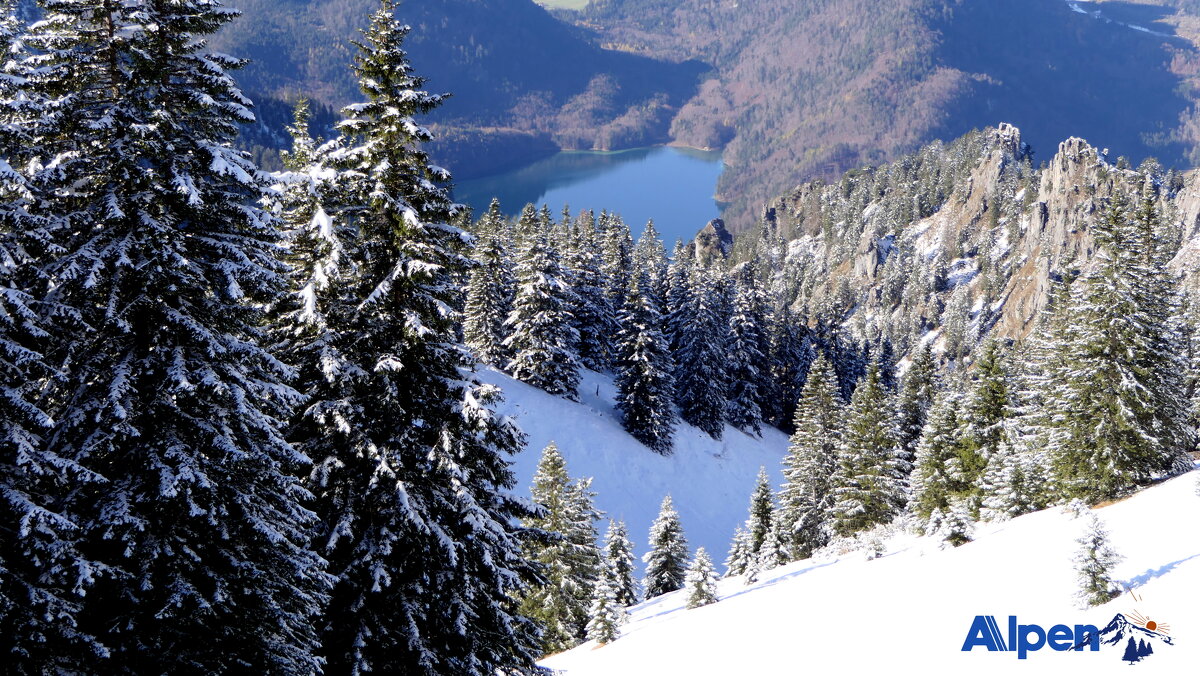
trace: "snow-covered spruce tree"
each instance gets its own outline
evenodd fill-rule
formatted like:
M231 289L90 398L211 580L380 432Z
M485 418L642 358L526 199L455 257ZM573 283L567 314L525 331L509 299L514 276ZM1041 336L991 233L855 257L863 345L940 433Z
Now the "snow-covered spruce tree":
M747 528L749 535L750 550L752 554L757 555L774 523L775 517L775 510L769 478L764 467L760 467L750 499L748 511Z
M5 62L0 77L0 384L0 517L0 616L0 635L5 636L4 669L13 674L86 673L103 657L103 648L77 626L80 599L98 570L76 546L78 528L73 518L59 507L71 489L100 479L45 443L45 436L54 422L39 401L39 390L56 375L42 354L61 319L57 310L38 300L46 295L46 280L41 270L52 254L42 245L52 240L47 219L31 216L28 205L37 201L20 170L32 150L30 122L37 122L41 109L20 90L22 82L15 47L21 27L15 17L13 1L0 2L0 54Z
M704 548L699 547L687 571L685 581L688 592L686 607L692 609L718 602L716 586L718 579L713 563Z
M702 269L697 272L692 284L692 304L686 311L689 316L681 336L676 363L678 372L676 394L682 420L700 429L716 440L721 440L724 429L726 366L724 328L719 310L720 302L718 291L708 271Z
M755 435L761 434L762 411L762 394L759 383L767 376L765 323L761 294L752 264L746 263L737 275L738 284L729 325L725 351L727 394L725 417L731 425Z
M726 560L723 562L726 568L725 577L732 577L745 574L753 557L750 551L749 534L745 527L739 525L735 531Z
M915 462L917 445L931 409L938 389L937 376L937 368L930 345L927 343L918 349L909 368L903 378L897 401L898 424L901 448L906 452L906 461Z
M1084 532L1076 541L1079 548L1074 559L1074 563L1079 586L1076 596L1082 607L1101 605L1113 599L1121 593L1120 587L1112 577L1112 570L1122 558L1112 547L1108 539L1108 535L1099 517L1089 509L1084 516Z
M803 320L783 304L772 315L770 321L768 365L770 389L765 401L764 415L766 420L778 428L793 433L796 408L816 354L813 341Z
M81 550L97 575L76 615L80 628L103 643L109 656L86 670L137 673L307 673L319 669L313 621L328 591L323 560L307 546L313 519L297 476L308 460L285 441L278 430L297 394L283 383L288 370L263 348L263 307L283 291L275 221L257 206L268 186L247 156L231 147L239 125L254 118L228 71L237 61L203 51L204 40L236 15L212 0L150 1L46 0L46 19L31 29L25 88L47 107L21 121L34 151L27 175L39 198L28 210L51 234L40 270L56 314L72 318L45 348L46 362L61 366L45 395L55 425L44 437L48 451L106 480L76 486L57 507L74 519Z
M600 573L601 554L596 544L594 523L597 515L591 504L590 480L571 481L565 461L552 442L544 450L534 477L531 491L533 499L542 509L541 514L525 519L525 525L538 531L541 537L526 544L529 557L541 565L543 581L525 592L521 600L521 612L537 621L543 628L542 648L545 653L556 652L575 646L585 638L595 583Z
M648 542L651 549L644 555L643 560L647 565L644 582L645 598L650 599L682 588L688 559L688 549L679 516L675 510L670 495L664 498L658 517L651 526Z
M1095 499L1111 498L1159 476L1181 472L1190 467L1185 451L1194 446L1195 433L1190 424L1190 410L1183 380L1186 370L1181 332L1173 316L1178 304L1170 272L1159 268L1152 228L1130 217L1128 201L1118 193L1106 213L1092 228L1098 246L1095 268L1079 281L1070 312L1068 339L1058 346L1063 377L1042 403L1050 412L1042 418L1058 430L1057 442L1051 447L1054 479L1066 495ZM1136 219L1154 219L1153 207Z
M966 497L957 496L950 499L947 511L940 516L934 535L943 541L943 546L957 547L973 540L974 526L970 511L970 502Z
M846 413L845 429L838 455L838 468L833 481L833 528L838 535L850 535L890 521L904 507L905 497L904 462L898 457L897 438L891 403L879 380L877 367L872 363L865 377L855 390Z
M667 310L665 306L668 280L668 262L663 243L654 225L653 220L649 220L646 225L635 246L633 252L634 275L643 277L641 292L653 301L658 312L665 315Z
M684 246L682 241L677 241L673 253L672 260L669 265L667 279L667 290L665 298L664 332L668 340L672 354L677 364L681 363L681 350L688 332L694 305L693 281L695 273L694 257L690 253L690 248Z
M471 264L460 254L467 236L447 223L454 211L443 186L449 176L431 166L420 145L432 137L415 121L443 100L421 90L422 80L413 74L402 45L408 29L393 19L394 3L384 0L359 45L355 68L367 101L346 107L341 127L344 147L330 158L345 184L345 201L337 216L348 224L346 250L357 272L318 297L329 330L321 340L339 349L343 363L304 362L298 369L317 375L289 429L289 439L316 462L309 481L320 521L313 543L328 560L337 583L319 624L325 673L488 674L501 670L527 674L535 670L537 627L518 613L516 599L536 573L521 551L526 532L513 523L531 513L527 505L510 493L515 484L508 457L522 448L521 432L491 410L499 391L465 376L473 359L455 335L456 280Z
M579 336L572 323L571 307L574 303L574 295L558 262L558 254L552 249L544 231L527 235L519 255L516 273L518 286L513 308L505 324L509 334L503 345L513 354L505 368L517 379L542 389L549 393L562 395L575 400L580 377L577 350Z
M620 317L624 309L626 294L634 275L633 252L634 246L629 228L617 214L602 212L598 224L599 235L602 258L601 272L606 285L606 294L613 317Z
M1043 507L1042 492L1045 480L1043 468L1039 458L1025 445L1026 441L1015 421L1007 421L1004 426L997 448L979 482L979 488L982 499L980 514L981 520L998 521L1014 517Z
M619 604L624 607L631 606L638 602L638 585L634 575L634 561L633 546L628 538L626 526L623 521L611 521L606 535L603 556L610 566L616 587L616 597Z
M767 533L757 554L760 570L769 570L785 564L789 561L788 547L783 537L778 523L774 523Z
M1006 361L999 344L996 340L988 340L981 349L972 372L973 381L961 412L958 454L963 481L979 493L979 482L1002 441L1004 424L1014 415L1011 388ZM971 510L977 511L978 507L974 505Z
M645 289L651 283L648 275L638 274L629 292L618 335L615 384L617 388L616 409L620 412L622 425L632 436L656 452L665 455L671 452L676 417L673 403L674 383L672 375L674 367L667 343L661 332L661 316L658 309L658 303Z
M934 527L932 516L935 511L943 515L948 511L951 498L966 493L971 487L962 480L963 473L959 469L959 394L947 389L937 396L917 446L914 469L911 475L910 510L919 518L930 522Z
M601 270L602 260L595 227L595 222L591 212L585 211L579 214L572 232L573 244L567 256L568 263L573 273L573 286L575 293L575 303L572 310L574 325L578 333L578 353L582 366L597 371L605 370L611 364L613 349L613 340L619 330L617 319L606 294L606 283Z
M607 566L594 587L587 626L587 638L603 645L616 640L620 634L620 628L627 620L627 612L617 598L617 584Z
M464 340L481 362L498 367L505 366L509 356L504 344L507 335L505 323L512 309L515 284L511 258L507 245L506 223L498 200L494 199L476 227L475 240L471 256L477 264L468 272L463 319Z
M839 396L836 378L831 365L822 353L813 364L796 409L794 427L783 469L785 481L780 493L779 523L791 557L795 559L809 558L816 549L828 543L831 526L832 482L838 463L838 451L844 424L843 405Z

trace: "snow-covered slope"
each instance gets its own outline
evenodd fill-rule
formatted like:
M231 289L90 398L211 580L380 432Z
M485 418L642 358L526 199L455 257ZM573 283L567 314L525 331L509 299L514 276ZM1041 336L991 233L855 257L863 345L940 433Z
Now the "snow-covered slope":
M597 493L596 504L609 518L625 520L639 558L646 550L647 535L664 495L670 493L681 518L691 550L703 545L719 563L724 557L735 527L745 520L748 501L760 466L766 466L774 487L781 483L781 463L787 449L788 437L773 428L764 430L761 440L728 426L719 443L691 426L680 424L676 431L673 455L661 457L623 431L613 405L615 390L610 377L584 370L578 404L514 380L494 370L481 368L479 379L500 386L506 399L498 411L515 419L528 436L528 448L516 458L515 470L520 480L520 493L526 496L543 448L553 440L565 458L572 478L594 477L592 487ZM598 524L602 535L607 526Z
M1132 667L1145 674L1194 674L1200 661L1200 520L1200 498L1196 494L1196 471L1097 510L1110 532L1113 545L1125 558L1115 573L1141 599L1127 594L1103 606L1084 610L1075 607L1072 559L1083 523L1057 508L980 528L975 542L943 551L932 540L900 534L888 541L888 555L870 562L855 554L829 560L798 562L770 572L749 588L739 579L721 581L719 603L685 611L681 591L636 606L621 638L601 648L590 642L543 662L568 676L754 674L1127 674L1131 664L1122 661L1124 645L1103 647L1097 652L1056 652L1044 647L1020 661L1016 652L961 651L975 615L993 615L1005 633L1010 614L1021 624L1109 626L1119 613L1167 624L1173 644L1155 644L1154 653Z

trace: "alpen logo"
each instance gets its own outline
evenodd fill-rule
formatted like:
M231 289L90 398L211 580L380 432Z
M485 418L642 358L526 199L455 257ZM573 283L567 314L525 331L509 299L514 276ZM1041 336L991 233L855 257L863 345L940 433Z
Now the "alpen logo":
M1121 659L1132 664L1141 661L1154 654L1157 647L1175 644L1169 634L1169 625L1155 620L1136 610L1126 613L1118 613L1102 630L1093 625L1079 624L1070 625L1056 624L1047 629L1038 624L1019 624L1016 616L1008 616L1005 631L994 616L976 616L963 643L962 651L969 652L978 647L984 648L988 651L1017 652L1017 659L1026 659L1029 653L1047 647L1055 651L1099 651L1103 648L1115 652L1120 651ZM1138 604L1142 600L1130 591L1130 595Z

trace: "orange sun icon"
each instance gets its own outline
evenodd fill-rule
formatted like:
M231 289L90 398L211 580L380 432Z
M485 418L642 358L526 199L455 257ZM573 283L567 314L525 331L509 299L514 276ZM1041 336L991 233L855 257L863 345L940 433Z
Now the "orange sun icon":
M1169 625L1155 621L1143 615L1136 610L1128 614L1128 619L1137 626L1142 627L1149 631L1164 635L1169 635Z

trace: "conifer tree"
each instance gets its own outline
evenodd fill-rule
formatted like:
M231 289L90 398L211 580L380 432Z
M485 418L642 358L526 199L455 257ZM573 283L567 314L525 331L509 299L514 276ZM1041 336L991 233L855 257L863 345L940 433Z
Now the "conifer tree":
M516 272L518 287L512 310L506 323L509 334L503 345L513 354L506 368L515 378L553 394L563 395L570 399L575 399L580 378L577 351L579 336L572 323L570 309L574 302L574 296L545 233L538 232L527 236L520 254Z
M688 593L686 604L687 609L693 609L714 603L718 601L716 585L718 578L711 560L704 548L699 547L688 569L685 580Z
M792 433L796 406L816 355L812 339L802 321L786 306L780 306L770 319L769 352L768 358L769 370L769 387L764 400L764 419L779 428Z
M623 427L633 436L654 451L664 455L670 453L676 418L672 396L674 391L673 366L667 343L660 330L661 318L656 301L644 290L649 284L648 275L638 275L629 294L618 339L615 383L617 388L616 408L620 413Z
M1067 495L1098 499L1113 497L1155 477L1186 470L1185 451L1195 444L1183 379L1186 369L1178 326L1172 318L1177 306L1169 273L1159 268L1152 225L1130 218L1128 201L1118 193L1103 219L1091 227L1098 247L1095 267L1081 279L1071 307L1067 339L1058 346L1062 375L1042 404L1049 410L1042 423L1057 428L1051 449L1054 478ZM1147 209L1140 221L1153 221L1154 209Z
M487 212L476 227L476 237L471 254L476 264L471 268L467 278L463 319L464 342L470 347L481 362L498 367L505 366L509 357L504 345L507 334L505 323L512 309L515 284L509 252L507 248L504 217L498 200L493 199Z
M653 220L649 220L646 225L633 250L634 275L643 277L642 293L651 299L660 314L664 314L668 311L665 306L668 280L668 262L663 243L654 225Z
M667 290L665 300L664 333L668 340L672 354L677 364L681 363L681 352L691 323L695 300L694 295L693 280L696 273L693 257L687 254L687 250L681 241L677 241L673 253L673 258L669 265L667 277Z
M0 2L0 50L7 62L0 76L0 384L0 516L0 635L5 636L4 669L13 674L82 673L94 669L104 650L93 637L80 630L78 618L81 598L98 570L77 546L78 522L60 507L72 487L102 480L46 443L45 437L55 423L39 399L39 389L56 375L43 354L60 320L59 310L38 300L46 294L46 278L39 272L46 259L41 243L51 240L47 219L33 217L28 211L37 198L19 170L33 149L27 122L42 109L19 88L20 77L11 73L19 55L17 41L21 28L11 0Z
M646 599L650 599L682 588L688 559L688 548L678 514L675 510L670 495L664 498L658 517L651 527L648 541L651 548L642 559L647 564L644 585Z
M726 381L728 385L725 417L732 425L755 435L761 434L762 411L762 394L760 384L768 373L766 358L766 341L761 296L752 266L747 263L738 276L738 283L726 343Z
M745 574L753 557L750 548L748 531L744 527L739 525L735 531L727 557L724 563L726 568L725 577L732 577Z
M936 366L930 345L927 343L918 349L908 370L904 376L897 403L900 444L906 455L905 459L910 462L915 462L917 445L931 409L937 392L937 377Z
M619 317L623 314L626 295L634 274L633 243L629 228L618 215L602 212L599 224L601 236L602 261L601 272L607 285L606 294L613 316Z
M352 226L353 241L346 249L356 269L355 276L333 286L325 303L329 339L345 356L345 364L304 363L300 368L316 375L287 436L316 462L310 481L320 522L313 544L328 559L337 583L319 625L326 673L450 674L535 671L537 626L517 612L517 600L536 573L521 551L526 532L514 522L531 514L525 504L510 493L516 483L507 457L521 449L521 432L492 410L499 392L468 377L468 354L455 334L458 282L471 263L461 255L464 232L448 224L456 215L444 185L449 175L431 166L421 146L432 138L414 119L436 107L443 98L421 91L422 80L413 74L402 45L409 30L394 19L392 1L383 0L360 44L355 66L366 100L344 109L343 146L331 159L345 184L346 200L336 216Z
M1112 570L1121 559L1108 541L1108 535L1099 518L1094 512L1089 510L1084 517L1085 521L1084 532L1076 541L1079 547L1074 561L1079 587L1075 596L1084 607L1104 604L1121 594L1120 588L1112 577Z
M789 558L787 546L781 534L779 524L775 522L768 532L757 554L760 570L769 570L787 563Z
M572 311L574 325L578 333L578 349L581 366L600 372L609 367L613 354L613 340L619 329L617 318L607 295L607 286L602 270L602 258L594 222L591 212L580 213L573 230L574 244L568 255L568 262L573 272L573 284L576 301Z
M896 431L889 399L879 380L878 369L873 363L855 391L846 414L846 426L839 453L839 464L834 480L834 530L840 535L849 535L890 521L905 504L904 463L898 456Z
M263 348L264 307L283 291L283 275L274 255L279 236L274 219L258 206L268 187L248 156L232 148L238 125L254 120L247 101L227 72L239 62L204 50L204 39L236 16L216 2L198 0L113 2L46 0L47 18L31 29L25 88L47 107L19 121L37 154L26 165L39 199L28 205L31 217L44 221L51 237L39 244L42 301L70 320L42 354L60 369L44 393L55 426L42 435L47 452L105 480L78 484L56 507L71 517L88 569L73 572L94 580L73 619L103 645L109 657L86 670L149 673L308 673L319 667L314 619L326 596L324 561L307 546L313 518L297 478L308 460L283 440L279 428L297 394L286 385L287 369ZM46 578L74 582L58 556ZM36 515L60 533L67 524ZM68 612L61 626L71 632Z
M632 544L628 538L626 527L623 521L610 521L603 553L605 559L611 567L611 571L616 587L616 600L623 607L632 606L638 602L638 587L634 575L634 557Z
M761 549L766 538L773 526L775 510L768 476L764 467L760 467L755 486L750 499L747 527L751 553L757 555Z
M972 540L974 530L970 512L970 501L963 497L955 497L950 499L947 511L941 515L935 534L946 545L958 547Z
M913 513L921 519L932 521L933 513L945 514L949 509L951 497L965 493L971 487L962 480L963 474L959 469L959 438L958 397L953 391L945 391L938 396L928 416L928 420L917 446L914 469L911 479L911 508Z
M534 501L542 507L541 514L525 519L525 525L544 534L542 541L527 544L530 558L541 564L544 581L529 590L521 600L521 609L525 615L534 619L544 628L542 647L545 652L557 652L572 647L586 637L591 604L594 600L594 588L601 571L601 554L596 545L594 523L597 515L591 505L590 480L572 481L568 474L565 460L552 442L544 450L534 477L531 491Z
M783 470L785 481L780 494L779 520L783 536L790 546L791 557L798 559L807 558L817 549L828 543L833 502L832 483L838 464L838 453L844 422L843 406L838 395L836 377L828 360L821 354L813 364L796 409L794 428Z
M1013 402L1006 362L997 341L989 339L982 347L973 372L973 383L961 414L958 452L963 482L976 488L1002 441L1005 421L1012 417Z
M621 625L626 621L627 613L617 598L617 585L608 567L596 583L593 593L593 599L589 611L589 618L587 626L587 638L603 645L611 642L619 638Z
M724 331L720 314L718 292L706 271L700 270L692 285L693 289L692 306L688 309L689 317L686 327L682 332L677 361L678 373L676 395L682 420L700 429L716 440L720 440L724 432L725 394L726 375L725 370Z

